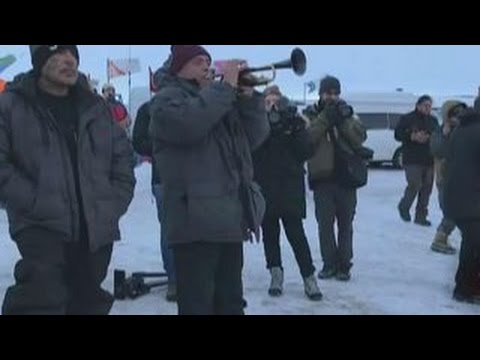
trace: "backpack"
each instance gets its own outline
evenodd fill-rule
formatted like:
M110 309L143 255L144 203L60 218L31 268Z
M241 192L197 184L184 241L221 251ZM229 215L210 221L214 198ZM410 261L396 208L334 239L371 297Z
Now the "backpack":
M332 130L331 137L335 147L335 177L341 187L348 189L358 189L367 185L368 181L368 161L357 152L353 150L349 151L339 144L338 140Z
M126 109L124 105L119 102L115 102L115 103L109 105L111 112L113 117L116 122L120 122L125 119L128 115L127 109Z

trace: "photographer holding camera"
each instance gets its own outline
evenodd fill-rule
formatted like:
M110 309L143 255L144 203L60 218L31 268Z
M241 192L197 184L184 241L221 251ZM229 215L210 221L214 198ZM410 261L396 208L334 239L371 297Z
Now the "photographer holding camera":
M289 242L294 252L304 283L306 297L313 301L320 301L323 297L317 285L311 253L303 226L303 220L306 216L305 181L305 161L313 155L313 148L306 129L307 120L297 113L297 108L291 104L289 100L283 96L277 86L273 86L266 89L264 93L267 112L271 130L271 134L267 141L254 153L254 159L255 179L260 185L267 204L266 214L262 225L264 246L267 266L271 274L271 285L269 289L269 295L275 297L281 296L283 292L284 270L282 266L280 243L280 219L282 222Z
M358 118L354 114L353 108L340 99L341 89L340 81L336 77L327 76L321 82L319 103L303 112L312 122L309 130L315 149L315 154L308 164L310 186L314 193L322 256L324 264L323 270L318 275L320 279L329 279L335 277L340 281L349 281L351 277L350 272L352 266L353 252L353 223L357 202L357 188L365 185L366 181L361 184L348 184L344 176L347 169L340 155L345 153L367 159L372 154L367 154L368 149L361 147L367 138L366 130ZM335 238L334 225L336 219L338 226L338 245ZM364 174L366 177L366 165L365 165Z

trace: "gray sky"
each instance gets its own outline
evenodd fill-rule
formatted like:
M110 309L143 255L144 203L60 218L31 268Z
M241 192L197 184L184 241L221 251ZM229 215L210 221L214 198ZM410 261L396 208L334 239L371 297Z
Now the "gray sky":
M406 91L419 94L430 93L434 95L475 94L480 83L480 46L476 45L205 45L215 59L242 58L248 60L252 66L264 65L286 59L294 47L300 47L306 52L308 59L308 69L306 75L300 78L288 70L279 71L277 82L289 96L302 97L305 82L318 79L329 73L339 77L346 92L380 91L389 92L401 87ZM81 70L100 80L102 84L106 81L106 58L127 58L129 53L129 45L80 45ZM131 45L132 57L140 59L144 72L132 76L132 87L148 85L148 65L157 68L168 55L170 45ZM10 80L16 73L30 69L30 60L27 45L0 45L0 57L12 53L20 57L19 61L0 75ZM127 99L127 79L115 79L113 82Z

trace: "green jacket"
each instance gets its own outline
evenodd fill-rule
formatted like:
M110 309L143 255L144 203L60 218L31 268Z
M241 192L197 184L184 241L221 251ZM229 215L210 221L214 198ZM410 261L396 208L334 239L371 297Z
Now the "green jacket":
M335 165L335 155L334 142L332 141L329 129L329 122L325 110L310 118L311 124L309 131L311 138L315 148L315 153L308 163L308 171L310 184L317 182L333 180ZM340 126L333 129L337 139L338 144L348 151L353 151L361 148L367 137L366 129L363 125L358 116L355 115L347 120Z

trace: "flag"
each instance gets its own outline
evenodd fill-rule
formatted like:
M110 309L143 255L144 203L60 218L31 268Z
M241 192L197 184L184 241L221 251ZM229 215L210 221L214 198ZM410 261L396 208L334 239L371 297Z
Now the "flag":
M7 56L0 58L0 73L1 73L10 66L17 60L15 56L13 55L7 55Z
M5 80L1 79L0 80L0 93L4 92L6 88L6 84L7 84Z
M116 65L114 61L111 60L107 60L107 64L108 78L110 79L127 75L127 72L124 71Z
M314 93L317 89L317 82L315 81L311 81L306 84L306 85L308 93L310 94Z
M140 59L118 59L114 60L108 59L108 76L110 79L127 75L141 72Z

